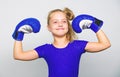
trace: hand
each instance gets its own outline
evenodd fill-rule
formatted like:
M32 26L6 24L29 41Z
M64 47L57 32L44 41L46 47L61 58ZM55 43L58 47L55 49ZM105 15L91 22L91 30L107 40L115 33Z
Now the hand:
M29 18L22 20L16 27L14 32L12 36L13 38L14 39L18 41L22 41L24 37L24 34L27 33L27 34L32 32L36 33L39 32L41 26L39 21L37 19L33 18Z
M73 19L72 24L73 30L77 33L81 33L83 29L90 29L94 31L95 33L99 31L99 30L102 26L103 25L103 21L96 18L92 16L85 14L81 14L83 15L79 15Z

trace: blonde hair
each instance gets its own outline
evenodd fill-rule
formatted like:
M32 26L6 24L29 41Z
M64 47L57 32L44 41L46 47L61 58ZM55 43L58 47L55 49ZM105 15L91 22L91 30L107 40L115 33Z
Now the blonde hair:
M68 25L68 31L66 35L68 40L71 41L75 40L76 38L77 40L77 37L75 33L72 28L70 21L73 20L74 16L73 12L68 8L64 8L63 10L59 9L56 9L49 12L47 20L47 24L49 24L49 21L52 13L57 12L61 12L65 13L67 19Z

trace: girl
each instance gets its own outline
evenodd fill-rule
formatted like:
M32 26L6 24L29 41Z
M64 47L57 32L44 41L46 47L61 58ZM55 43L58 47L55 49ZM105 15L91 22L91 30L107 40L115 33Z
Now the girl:
M14 47L14 58L18 60L26 60L24 61L32 60L40 58L44 58L47 63L49 71L49 77L78 77L79 69L79 64L81 55L86 51L87 52L98 52L106 49L110 47L111 46L110 42L105 34L102 30L99 30L96 34L96 36L98 40L97 42L90 42L82 40L77 40L76 36L71 26L70 21L74 18L74 14L73 13L70 9L66 8L64 10L58 9L53 10L50 12L49 13L47 21L48 26L47 26L49 31L52 33L54 40L52 44L45 44L35 48L35 49L27 51L27 52L23 50L22 45L22 41L19 41L15 40Z

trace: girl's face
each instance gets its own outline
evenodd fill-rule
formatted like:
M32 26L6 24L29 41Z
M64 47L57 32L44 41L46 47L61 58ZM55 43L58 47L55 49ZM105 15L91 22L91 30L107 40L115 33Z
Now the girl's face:
M55 12L51 14L50 17L49 24L48 25L48 29L51 33L52 32L53 35L56 36L60 36L58 37L62 36L66 35L66 34L68 31L68 24L66 16L63 12Z

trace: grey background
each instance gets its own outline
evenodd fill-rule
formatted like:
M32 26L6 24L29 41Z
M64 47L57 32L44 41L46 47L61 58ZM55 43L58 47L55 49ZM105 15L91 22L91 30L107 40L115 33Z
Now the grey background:
M48 73L47 74L48 70L46 62L42 59L39 59L31 61L18 61L13 59L13 47L14 41L11 36L16 26L22 19L30 17L34 17L40 20L41 24L42 24L41 29L39 33L26 35L23 42L23 46L24 50L28 50L33 49L38 46L47 43L51 43L53 39L52 38L51 33L48 32L46 25L46 21L48 13L51 10L57 8L63 9L65 7L71 8L76 16L80 14L86 13L94 16L104 21L104 25L102 29L107 35L111 42L112 46L108 49L98 53L86 53L82 55L81 61L80 72L79 77L120 77L120 41L119 43L120 37L119 31L120 25L120 0L42 0L44 1L36 0L0 0L0 77L47 77ZM80 40L81 39L82 39L90 41L96 41L95 33L90 30L84 30L81 34L77 34Z

